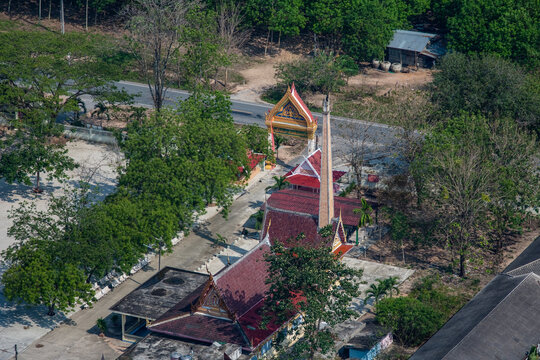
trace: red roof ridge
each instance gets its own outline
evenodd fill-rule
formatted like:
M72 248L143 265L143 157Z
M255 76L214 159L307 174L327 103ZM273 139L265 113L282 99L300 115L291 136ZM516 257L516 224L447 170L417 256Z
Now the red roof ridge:
M291 94L301 108L311 121L316 123L316 121L312 114L308 108L298 94L297 89L296 91L294 83L293 81L291 88Z
M156 321L151 323L146 327L150 328L156 326L157 326L173 321L175 321L188 316L191 316L191 313L183 313L185 314L177 315L173 316L169 318L161 320L162 321Z

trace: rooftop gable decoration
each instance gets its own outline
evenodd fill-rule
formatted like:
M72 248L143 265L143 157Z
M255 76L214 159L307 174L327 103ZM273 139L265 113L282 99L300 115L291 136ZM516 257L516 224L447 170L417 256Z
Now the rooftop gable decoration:
M296 188L301 189L305 188L314 189L320 189L321 161L322 154L321 149L318 149L313 152L298 165L287 173L285 175L288 182ZM346 172L334 170L332 172L333 182L335 182L341 178Z
M308 151L313 151L315 147L315 132L317 128L317 121L298 94L293 83L288 89L283 97L266 116L265 123L268 129L271 141L273 145L273 134L289 135L308 139Z

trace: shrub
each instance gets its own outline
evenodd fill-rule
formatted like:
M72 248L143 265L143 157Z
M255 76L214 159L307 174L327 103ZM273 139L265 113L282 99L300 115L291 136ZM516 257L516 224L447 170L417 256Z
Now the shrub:
M441 312L413 297L401 297L397 298L387 298L380 301L376 307L376 318L379 323L392 329L394 336L402 345L411 346L416 346L420 344L428 338L440 328L444 322L445 318Z
M99 318L96 323L96 325L99 330L101 334L105 334L107 330L107 326L106 322L103 318Z

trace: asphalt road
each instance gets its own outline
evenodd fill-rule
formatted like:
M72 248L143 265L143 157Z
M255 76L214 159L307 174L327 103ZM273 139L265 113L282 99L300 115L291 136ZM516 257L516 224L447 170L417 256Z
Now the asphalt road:
M335 165L339 165L339 153L344 151L348 144L344 139L351 136L352 133L361 134L366 134L367 144L373 151L368 157L378 157L382 155L389 156L395 152L394 145L396 142L396 129L388 125L363 121L361 120L332 116L331 122L332 126L333 147L335 160L338 160ZM265 128L265 115L274 105L249 102L237 100L232 100L232 115L236 124L256 124ZM148 107L153 107L153 102L147 85L132 82L122 81L115 84L120 88L135 96L134 101L137 104ZM166 95L165 106L175 107L179 100L184 100L189 96L189 92L181 90L172 89L168 89ZM322 114L318 113L313 113L320 123L322 123ZM322 135L322 127L318 127L316 135Z

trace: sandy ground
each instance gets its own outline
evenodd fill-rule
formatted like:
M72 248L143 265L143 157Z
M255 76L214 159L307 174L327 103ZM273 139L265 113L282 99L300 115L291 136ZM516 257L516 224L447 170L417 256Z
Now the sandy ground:
M245 79L245 83L236 87L232 92L231 98L241 100L257 102L263 102L260 97L265 89L274 85L278 82L275 77L275 66L280 63L285 62L290 62L299 59L302 55L282 49L278 54L271 56L253 58L253 63L248 67L238 71ZM420 69L406 73L396 73L386 72L367 67L359 74L349 79L347 88L360 88L366 86L379 87L378 94L381 95L396 87L410 87L414 89L421 88L432 81L432 71L427 69ZM314 103L319 103L320 98L316 96L309 100Z
M421 87L432 81L432 71L428 69L421 69L407 73L396 73L386 72L370 68L365 68L365 73L362 73L350 78L348 85L352 87L373 86L380 87L386 90L400 86L409 86L413 88Z
M53 193L60 194L64 185L77 185L80 180L85 180L99 187L100 195L103 196L110 193L114 190L116 181L116 169L121 162L121 157L120 153L110 146L105 145L93 144L82 141L72 141L67 144L68 153L79 164L78 168L68 174L70 180L63 184L57 181L43 181L42 186L44 193L37 195L32 192L32 186L28 186L20 184L8 184L3 181L0 182L0 251L6 249L9 245L13 243L13 239L7 235L7 231L12 222L8 217L9 212L12 208L17 206L21 201L34 201L39 209L46 209L48 194Z
M290 62L298 59L302 56L283 49L277 55L264 57L257 57L252 59L253 61L252 65L242 70L237 71L246 79L244 84L236 86L230 98L248 101L259 102L263 102L260 98L263 91L267 88L275 85L277 81L275 78L275 66L283 62Z

